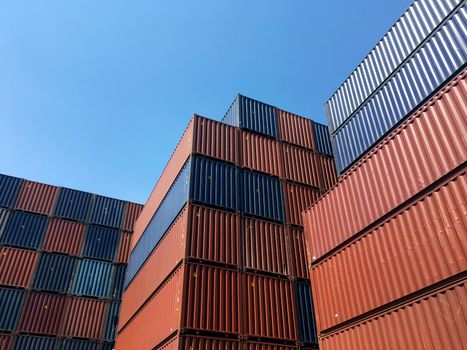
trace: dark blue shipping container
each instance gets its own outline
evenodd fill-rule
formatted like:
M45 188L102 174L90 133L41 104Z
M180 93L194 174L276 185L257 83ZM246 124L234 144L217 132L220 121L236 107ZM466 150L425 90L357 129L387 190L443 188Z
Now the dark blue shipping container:
M60 347L60 350L97 350L99 345L97 342L85 340L77 339L64 339Z
M273 177L248 171L243 171L242 175L243 189L242 187L243 205L242 211L248 214L285 222L284 207L284 197L281 182Z
M223 118L221 122L245 129L251 130L255 132L277 138L277 127L276 108L266 104L238 94L233 103Z
M237 195L238 171L236 167L220 162L209 159L198 157L192 157L192 173L190 183L190 198L195 201L235 210L237 209Z
M15 211L11 213L8 219L1 238L1 243L5 245L27 248L37 249L41 246L47 226L48 221L47 217L28 213Z
M40 259L39 265L34 280L33 287L37 289L59 292L60 293L67 293L73 279L73 275L77 259L73 257L64 255L57 254L43 253Z
M25 293L23 290L16 289L0 288L0 330L7 331L15 331L19 317L21 313L21 309L23 304Z
M107 298L109 295L113 270L113 265L110 263L88 259L84 259L79 262L73 289L74 294L82 296L89 296L103 298Z
M311 287L310 287L309 283L296 283L295 287L296 299L297 314L298 320L300 341L305 343L314 344L318 343L316 326L315 321L315 317L312 299Z
M104 343L102 346L102 350L113 350L114 348L114 343Z
M123 291L124 282L126 267L125 265L116 265L115 268L115 275L114 279L113 292L111 293L111 297L117 299L121 299Z
M10 211L6 209L0 208L0 236L1 238L4 227L9 215Z
M17 196L20 189L22 180L18 178L0 174L0 207L4 207L9 208L13 207L15 201Z
M116 330L119 318L120 304L119 302L113 302L110 307L109 310L106 321L104 331L104 340L109 341L114 341L116 336Z
M325 125L319 123L313 122L313 134L316 146L318 152L327 155L332 156L332 148L330 136L328 127Z
M94 206L92 212L91 219L91 223L118 228L120 228L122 223L124 204L124 202L120 200L101 196L96 196Z
M89 214L93 195L92 194L76 190L65 188L61 188L60 191L58 201L55 210L54 215L58 217L71 219L74 220L86 222L88 219Z
M118 244L120 239L120 233L118 230L104 227L91 225L87 229L85 241L83 251L83 256L88 257L100 259L113 261L118 248Z
M55 350L56 342L56 338L52 337L35 336L29 335L17 335L14 345L14 350Z

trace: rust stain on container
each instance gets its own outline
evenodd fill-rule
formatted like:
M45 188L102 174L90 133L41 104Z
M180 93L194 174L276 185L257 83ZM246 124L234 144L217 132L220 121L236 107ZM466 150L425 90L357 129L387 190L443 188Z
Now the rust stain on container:
M291 252L290 256L292 268L292 274L294 277L305 278L309 277L308 263L305 243L304 232L296 228L290 227L286 230L288 230L288 237L290 244L290 248Z
M131 238L132 234L129 232L122 232L121 237L119 249L117 257L117 262L119 263L123 263L127 264L129 260L131 244Z
M137 219L143 208L143 205L138 204L129 202L126 203L125 214L124 218L125 217L123 225L123 229L126 231L132 232L134 228L134 224Z
M101 338L103 330L103 324L108 303L102 300L91 299L79 297L71 297L67 310L67 315L64 324L64 335L66 336L96 339Z
M273 139L258 135L245 131L241 131L241 141L240 146L241 160L240 165L246 168L258 171L277 176L282 176L282 160L281 147L280 143Z
M82 245L84 238L85 225L77 222L60 219L53 219L49 225L47 231L43 249L47 251L64 253L76 256L80 255Z
M33 251L6 247L0 247L0 284L25 288L29 286L38 258L38 253Z
M320 165L321 175L321 183L320 188L324 193L331 188L336 184L338 180L337 175L335 163L334 159L330 157L322 155L318 155L318 161Z
M57 187L30 181L24 180L21 187L20 193L16 202L15 208L18 209L48 215L50 214L54 204L58 191Z
M0 333L0 350L10 350L12 346L13 342L13 336L10 334Z
M303 218L303 211L312 205L320 196L320 192L316 189L291 183L284 183L283 186L284 186L286 213L286 221L291 224L303 226L304 225Z
M287 142L304 147L310 149L315 150L315 144L313 136L313 131L312 122L310 119L304 118L294 114L278 109L278 118L280 139Z
M298 147L286 144L282 144L284 167L284 177L289 180L318 188L320 187L321 178L318 158L318 154Z

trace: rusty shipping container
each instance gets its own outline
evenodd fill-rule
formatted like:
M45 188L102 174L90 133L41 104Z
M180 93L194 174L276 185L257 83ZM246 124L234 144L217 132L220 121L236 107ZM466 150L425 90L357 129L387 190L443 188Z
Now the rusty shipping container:
M313 124L312 120L302 117L280 109L277 109L278 114L279 136L280 140L312 150L316 150L315 141L314 142Z
M283 184L285 196L285 200L286 218L287 223L300 226L304 225L302 213L309 207L319 198L320 194L319 190L310 187L299 185L292 183L285 182Z
M106 311L108 306L108 302L101 300L91 299L79 297L72 297L69 301L64 322L63 335L69 337L75 337L93 339L98 339L102 337L104 323Z
M84 240L85 224L62 219L53 219L49 224L44 242L43 249L47 251L67 254L75 256L80 255L81 250Z
M19 195L16 201L15 208L18 209L42 214L49 215L53 209L58 191L57 187L39 183L31 181L23 181Z
M320 165L317 153L301 148L286 144L282 145L284 164L284 178L288 180L315 187L318 189L321 183Z
M7 247L0 247L0 284L5 285L25 288L30 286L31 279L36 267L38 259L38 253L33 251Z
M282 177L282 161L281 146L279 142L273 139L242 130L241 133L240 151L241 157L240 166L245 168L262 172L279 177Z

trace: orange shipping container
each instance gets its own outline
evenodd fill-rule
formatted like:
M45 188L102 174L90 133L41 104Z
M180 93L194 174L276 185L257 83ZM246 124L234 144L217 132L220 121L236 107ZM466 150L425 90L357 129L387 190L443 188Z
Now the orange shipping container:
M58 191L57 187L26 180L22 184L21 188L15 207L17 209L48 215L50 214L54 204Z
M320 166L321 176L321 184L320 188L322 192L325 192L331 188L336 184L338 179L337 176L335 163L334 158L322 155L318 156Z
M312 188L291 183L284 183L285 202L286 214L286 222L295 225L303 226L303 212L308 208L319 198L320 194L319 190Z
M76 256L80 255L84 237L85 225L77 222L61 219L53 219L49 225L47 230L43 249L52 252L64 253Z
M38 253L33 251L6 247L0 247L0 284L25 288L30 285L31 278L34 272L38 258Z
M134 228L134 224L137 219L143 208L143 205L138 204L129 202L126 203L125 211L123 227L123 229L127 231L132 232Z
M294 114L278 109L278 118L280 139L287 142L310 149L311 150L315 150L315 146L314 142L312 121L310 119L304 118Z
M131 240L132 234L129 232L122 232L121 236L119 249L117 257L117 262L126 264L129 260L131 244Z
M282 156L280 143L273 139L251 133L245 131L241 131L241 137L240 148L241 158L240 165L245 168L262 172L279 177L282 176Z
M304 232L298 228L288 227L288 236L290 244L291 252L290 257L291 255L292 275L295 277L307 279L309 276L308 263L305 243Z
M244 349L247 350L294 350L298 348L296 346L288 345L275 344L262 342L256 342L246 341ZM303 347L299 348L302 349L306 349Z
M108 303L102 300L91 299L79 297L72 297L69 302L69 303L64 324L64 336L96 339L101 338L106 311Z
M319 188L321 184L321 174L318 154L308 150L287 144L282 144L284 167L284 179Z

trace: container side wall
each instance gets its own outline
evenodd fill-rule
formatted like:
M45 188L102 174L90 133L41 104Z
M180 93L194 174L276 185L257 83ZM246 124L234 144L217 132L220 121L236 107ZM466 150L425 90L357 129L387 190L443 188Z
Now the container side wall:
M117 228L120 228L122 223L124 206L124 202L120 200L97 195L95 201L91 215L91 223Z
M284 164L284 177L289 180L318 188L320 187L320 166L318 156L316 153L300 148L286 144L282 145Z
M277 133L276 108L272 106L263 103L244 96L239 95L239 99L240 127L242 128L251 130L255 132L277 138Z
M18 209L33 212L47 215L51 214L52 209L55 202L58 191L57 187L39 183L31 181L23 181L19 195L14 208Z
M5 331L15 331L19 317L21 313L21 309L23 304L25 293L23 290L12 289L4 288L0 288L0 310L3 310L0 314L0 330Z
M48 222L47 217L23 212L17 212L15 211L10 214L5 226L1 239L1 244L18 247L38 249L41 245L44 237Z
M1 333L0 334L0 349L3 350L11 350L13 343L13 337L11 334Z
M121 235L118 253L117 256L117 262L127 264L129 260L130 254L131 244L132 234L129 232L122 232Z
M313 188L303 186L290 183L283 183L284 189L286 196L286 221L291 224L295 225L304 226L303 217L303 212L318 200L320 194L318 190Z
M22 180L18 178L0 174L0 207L10 208L13 207L14 203L16 199L21 186Z
M241 131L241 136L240 149L241 157L240 166L249 169L280 177L282 174L282 156L279 142L275 140L245 131Z
M4 247L0 247L0 284L24 288L29 287L31 279L35 269L38 259L38 253L32 251L14 248Z
M109 290L111 285L111 281L113 270L113 265L110 263L88 259L84 259L79 261L73 290L73 294L102 298L107 298L109 294Z
M313 150L316 150L315 140L313 130L313 123L310 119L304 118L294 114L278 109L278 120L279 128L280 140L290 143Z
M54 216L58 217L63 218L85 222L87 221L91 207L91 204L93 196L92 194L66 188L60 188L59 194L56 206L54 212Z
M313 122L313 133L316 145L316 149L319 153L330 156L333 156L331 141L329 130L327 126L316 122Z
M115 341L116 335L116 329L118 322L120 307L120 303L116 302L112 302L109 307L109 309L106 320L104 331L104 340L109 341Z
M85 228L84 224L72 221L60 219L53 219L48 226L44 242L43 249L47 251L67 254L76 256L80 255L84 239Z
M99 226L90 225L87 230L82 255L86 257L100 259L109 261L113 261L115 257L119 242L120 238L120 233L118 230L105 227Z
M57 342L56 338L52 337L48 337L28 335L18 335L15 341L14 350L20 350L24 349L31 350L55 350Z
M77 339L64 339L61 344L60 349L61 350L98 350L99 346L99 343L92 341Z
M92 339L98 339L102 337L103 327L106 311L108 305L105 301L78 297L71 297L64 322L64 335L68 337L76 337Z
M308 278L309 276L307 255L306 251L304 233L303 231L292 227L287 228L290 247L290 251L292 270L292 276L300 278Z
M318 342L316 325L311 290L309 283L296 283L295 286L296 300L297 314L299 334L300 341L305 343L312 344L317 344Z
M67 293L69 290L71 282L73 279L73 275L77 259L73 257L59 254L45 253L41 255L39 264L34 280L33 287L36 289L51 291L62 293Z
M132 232L134 229L134 225L141 212L143 209L143 205L129 202L127 202L125 209L124 216L124 220L123 229L127 231Z

